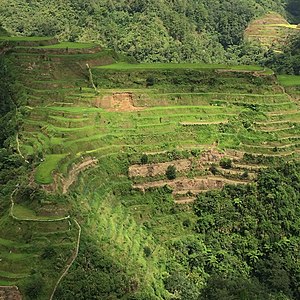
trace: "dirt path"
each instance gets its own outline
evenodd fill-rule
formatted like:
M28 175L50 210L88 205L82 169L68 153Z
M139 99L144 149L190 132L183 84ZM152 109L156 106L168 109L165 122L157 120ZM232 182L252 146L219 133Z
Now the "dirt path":
M95 165L99 162L98 161L97 159L89 158L84 161L76 165L72 169L69 173L67 178L63 179L62 180L62 190L63 194L66 194L67 193L69 188L76 180L80 172L85 170L90 167Z
M77 220L74 219L74 221L76 225L78 228L78 233L76 247L66 266L63 272L59 278L56 284L50 297L50 300L52 300L57 289L61 281L66 275L74 262L78 255L80 243L81 237L81 227L77 221Z

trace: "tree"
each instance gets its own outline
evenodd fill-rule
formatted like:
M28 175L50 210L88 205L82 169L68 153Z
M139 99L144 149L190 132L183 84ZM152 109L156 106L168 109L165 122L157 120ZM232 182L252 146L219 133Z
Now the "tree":
M173 165L169 165L167 168L166 173L166 177L170 180L172 180L176 178L176 167Z
M147 154L143 154L141 158L141 163L143 164L147 164L149 159L148 160L148 155Z
M29 299L37 299L41 294L43 288L45 284L44 280L40 274L34 274L34 275L30 277L29 281L26 283L25 288L25 292Z
M151 247L145 246L144 249L144 253L146 257L150 257L152 253L151 249L149 248Z

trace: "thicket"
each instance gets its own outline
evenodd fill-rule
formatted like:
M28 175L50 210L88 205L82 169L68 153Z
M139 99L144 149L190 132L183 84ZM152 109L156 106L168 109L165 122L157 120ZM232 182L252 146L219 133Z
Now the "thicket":
M299 23L300 23L300 1L298 0L288 0L286 8L291 17L294 22Z
M13 185L16 181L17 177L22 178L25 169L24 160L16 151L16 135L21 118L21 114L17 111L23 96L18 91L11 67L3 55L0 55L0 133L0 197L1 195L0 206L2 208L6 207L7 202L2 197L7 196L9 191L13 188ZM0 209L0 211L4 211Z
M199 252L194 253L191 268L203 268L210 276L205 288L202 293L204 299L300 299L299 291L300 273L298 263L300 257L297 249L300 243L299 237L300 229L299 223L300 213L299 201L300 197L300 164L296 162L284 164L276 168L271 168L261 171L257 180L257 185L241 186L227 186L221 191L213 191L199 195L194 209L198 217L195 229L207 247L206 254Z
M270 10L274 10L284 14L284 1L278 0L213 0L209 1L203 0L188 1L184 0L163 1L149 0L136 0L132 1L106 0L93 1L75 0L51 1L2 0L0 6L0 17L3 27L13 34L32 36L56 36L63 40L76 41L89 41L94 40L117 51L133 57L138 61L182 62L180 61L214 63L227 61L255 61L257 57L257 47L253 48L243 42L243 31L252 19Z
M273 69L276 73L283 74L291 74L300 75L300 33L292 35L281 53L275 52L271 49L265 54L263 59L265 66ZM299 5L300 8L300 2Z

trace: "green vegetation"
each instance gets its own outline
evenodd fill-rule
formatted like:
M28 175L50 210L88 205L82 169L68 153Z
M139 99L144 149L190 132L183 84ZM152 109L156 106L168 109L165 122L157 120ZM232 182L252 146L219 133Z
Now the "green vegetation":
M289 87L292 86L300 86L300 76L294 75L281 75L277 77L281 85Z
M166 171L166 175L167 179L172 180L176 178L176 167L173 165L169 165Z
M16 0L0 2L0 14L4 29L20 37L1 37L3 54L0 60L0 108L0 218L0 284L19 286L24 299L49 299L54 292L54 299L125 299L129 300L162 299L269 299L299 299L299 191L300 123L298 77L276 76L268 67L279 66L284 73L298 74L298 38L292 39L289 53L275 54L271 51L264 53L261 47L243 42L243 32L249 21L271 9L283 12L281 1L154 1L100 1L93 3L78 1L53 2ZM132 57L125 57L102 47L107 46ZM55 38L33 37L46 34ZM283 55L282 61L275 55Z
M279 74L283 74L300 75L300 46L299 48L300 42L300 34L295 34L290 37L288 41L288 45L285 46L282 52L277 53L270 50L266 55L264 63L267 66L273 69Z
M59 162L67 155L65 154L53 154L51 155L47 155L44 160L38 167L35 173L35 179L38 183L43 184L49 184L53 182L53 178L52 173L58 166Z
M95 46L95 44L91 43L83 43L67 42L63 42L61 43L50 45L44 46L41 48L46 49L80 49L91 48Z
M262 15L271 10L284 14L284 1L260 0L240 0L236 1L228 0L220 0L206 1L202 0L184 1L172 1L138 0L129 2L116 0L110 1L104 0L88 3L78 0L74 1L54 2L47 0L38 1L10 0L2 0L0 6L0 16L3 27L12 35L31 36L54 36L63 41L95 41L100 43L104 46L130 56L140 62L190 62L223 63L227 61L239 62L248 61L256 62L257 56L257 48L243 43L244 31L250 21L256 17Z
M24 36L0 36L0 41L6 41L19 42L23 42L23 41L27 42L31 42L48 41L52 39L49 37L44 37L34 36L30 37Z
M246 65L248 66L232 66L217 64L201 64L193 63L195 64L187 63L176 64L158 63L154 64L148 63L136 64L120 63L115 64L100 66L98 68L110 70L122 70L126 71L131 70L146 70L167 69L165 70L172 69L217 69L234 70L259 71L263 71L263 68L256 66Z
M207 269L212 275L204 291L207 299L225 299L229 297L239 298L242 292L245 297L261 299L279 299L281 293L291 299L299 298L299 271L294 262L299 259L298 252L293 249L299 244L298 230L299 196L299 163L288 163L275 169L271 168L260 172L257 182L257 186L241 187L228 187L220 192L211 192L199 196L195 205L195 211L198 218L196 228L200 238L204 239L209 257L205 264L205 254L198 252L197 267ZM244 291L240 290L246 277L248 282ZM234 285L237 289L233 290Z

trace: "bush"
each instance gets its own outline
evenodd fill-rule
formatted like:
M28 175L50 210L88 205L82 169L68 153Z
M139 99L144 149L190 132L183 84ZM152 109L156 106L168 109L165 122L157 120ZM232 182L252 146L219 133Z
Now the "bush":
M146 257L150 257L152 253L151 249L149 248L151 247L145 246L144 249L144 253Z
M152 86L154 85L156 80L155 79L154 77L148 77L146 80L146 85L147 87Z
M49 259L55 256L56 254L56 252L53 246L50 245L46 247L43 252L41 256L44 259Z
M35 274L35 275L31 277L29 281L26 283L25 288L25 293L29 298L30 299L36 299L41 295L43 288L45 284L43 279L41 275L39 274Z
M143 164L147 164L149 160L148 156L145 154L143 154L141 158L141 163Z
M249 177L249 173L247 170L244 172L243 173L241 176L242 179L248 179Z
M214 175L218 174L218 170L215 164L213 164L209 167L209 171Z
M184 227L190 227L191 226L191 222L190 219L185 219L182 224L183 224Z
M176 178L176 167L173 165L169 165L166 171L166 177L170 180L172 180Z
M225 169L229 169L232 168L232 163L231 159L227 158L223 158L222 160L221 158L220 165L221 167Z

